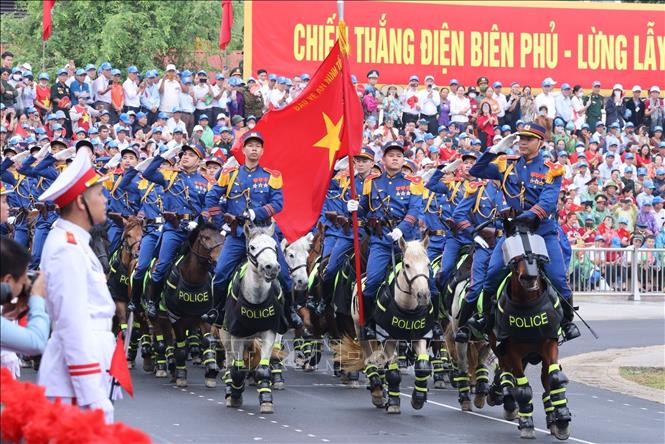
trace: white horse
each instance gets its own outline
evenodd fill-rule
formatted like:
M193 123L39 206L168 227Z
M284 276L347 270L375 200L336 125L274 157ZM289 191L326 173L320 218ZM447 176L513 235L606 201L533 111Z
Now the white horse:
M260 361L255 371L261 413L274 413L271 385L270 359L280 323L283 323L283 297L280 284L277 279L280 271L277 255L277 243L273 237L274 225L267 228L250 228L246 224L244 229L247 242L248 264L236 274L231 283L227 300L224 326L220 333L220 338L226 350L229 375L225 377L227 384L227 392L226 403L227 407L241 407L245 376L248 368L254 368L255 356L249 356L249 362L245 363L245 352L260 347ZM268 329L260 329L256 327L270 325Z
M382 344L372 341L362 340L358 342L345 336L340 350L342 367L347 371L361 370L365 364L365 373L368 378L373 403L377 408L386 407L388 413L396 414L401 412L399 386L402 378L398 368L396 351L399 338L388 337ZM424 318L411 321L413 325L426 325L425 317L433 319L428 281L429 275L429 260L427 254L428 237L421 241L398 241L403 254L402 264L393 280L394 301L401 313L424 313ZM427 390L427 382L432 370L427 351L427 337L412 338L412 346L418 357L415 366L416 381L411 400L412 408L421 409L426 400ZM357 336L360 336L360 324L357 295L354 287L352 313ZM384 387L378 372L384 368L388 394L387 403L384 395ZM403 322L401 318L392 316L393 323L398 324ZM376 313L383 308L378 298ZM382 327L378 321L376 330L379 335Z

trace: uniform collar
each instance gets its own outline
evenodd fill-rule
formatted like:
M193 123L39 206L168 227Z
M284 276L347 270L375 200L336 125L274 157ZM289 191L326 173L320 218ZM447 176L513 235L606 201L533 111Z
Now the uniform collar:
M396 179L402 177L403 175L402 171L401 170L393 176L390 176L388 172L387 171L383 173L386 178L389 179Z
M255 167L250 169L250 168L245 165L243 165L243 167L246 172L251 173L257 171L260 167L260 165L258 165Z
M75 236L77 241L83 244L87 245L90 241L91 237L90 233L80 226L62 218L58 218L56 222L57 226L67 232L72 232Z
M542 161L542 153L540 150L537 155L538 156L536 156L530 160L528 160L524 157L521 158L524 160L525 164L529 165L535 161Z

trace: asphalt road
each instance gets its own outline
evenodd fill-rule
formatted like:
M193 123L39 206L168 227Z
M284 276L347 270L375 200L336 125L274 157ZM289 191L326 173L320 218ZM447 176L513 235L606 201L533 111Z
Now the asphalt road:
M371 405L369 393L361 381L361 389L352 389L341 385L331 372L325 370L309 373L289 368L285 374L286 390L274 392L275 413L271 415L258 414L258 398L254 387L248 386L245 392L243 409L229 409L224 406L224 392L221 382L215 390L204 387L201 368L190 368L188 389L179 389L163 380L158 380L138 369L133 370L136 398L120 400L116 405L116 418L149 433L156 443L243 443L254 442L319 443L323 442L402 443L408 442L503 443L516 442L519 438L516 424L503 421L501 407L489 407L469 413L459 411L456 390L430 390L428 403L420 412L411 408L409 398L413 384L412 373L402 377L402 415L389 415ZM665 405L571 382L567 390L569 405L573 414L570 442L587 443L665 443ZM601 338L597 341L585 330L583 337L562 346L561 355L566 356L605 349L665 344L665 328L661 319L636 321L597 321L592 324ZM559 442L545 430L545 421L540 398L542 392L537 371L533 369L528 374L534 390L534 410L538 442Z

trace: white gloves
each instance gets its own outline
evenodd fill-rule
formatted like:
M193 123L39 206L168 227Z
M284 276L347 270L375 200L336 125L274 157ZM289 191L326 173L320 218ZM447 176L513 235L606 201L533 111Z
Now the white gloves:
M488 249L489 247L489 245L487 243L481 236L477 235L473 239L475 243L482 248Z
M163 158L167 160L170 160L176 156L181 151L182 147L180 146L174 146L165 152L159 155Z
M13 156L11 159L14 164L18 166L22 165L26 158L30 156L30 152L27 150Z
M350 212L354 212L358 210L359 206L359 201L354 199L349 199L347 203L347 210Z
M242 214L246 217L250 219L250 221L254 221L256 216L255 211L251 209L247 210Z
M103 398L103 399L92 403L87 406L92 410L101 409L104 413L106 423L109 424L113 423L114 412L114 408L112 402L107 398Z
M462 163L462 160L458 158L454 161L443 168L442 171L444 173L448 173L455 172Z
M343 157L345 158L340 159L335 163L334 168L335 171L345 170L349 168L349 161L348 156Z
M142 173L146 170L150 163L152 162L153 158L150 157L146 159L137 164L134 168L138 171Z
M518 138L518 133L514 133L502 139L499 143L495 145L490 148L489 152L493 154L505 154L515 143Z
M397 241L402 238L403 234L401 230L398 228L394 228L389 235L393 241Z
M220 234L226 236L226 234L231 232L231 227L227 224L226 223L222 226L222 230Z
M198 224L197 222L193 221L189 221L186 227L186 230L192 232L190 231L194 231L197 228Z
M71 147L54 154L53 156L57 161L65 160L69 159L75 156L76 152L76 148L75 147Z
M115 168L120 164L122 157L120 153L116 153L105 165L106 168L110 170Z
M9 216L6 221L8 225L13 225L16 219L16 216Z
M43 159L48 154L50 147L49 145L44 145L40 150L34 157L39 160Z

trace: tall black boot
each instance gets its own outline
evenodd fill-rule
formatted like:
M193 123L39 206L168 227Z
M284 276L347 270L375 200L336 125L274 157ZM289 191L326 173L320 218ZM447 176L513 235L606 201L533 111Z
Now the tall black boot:
M138 279L134 278L132 281L132 288L130 297L130 301L127 307L129 311L134 312L140 311L141 307L141 299L143 295L143 279Z
M473 314L475 310L475 303L470 303L463 299L462 305L458 314L458 328L455 337L455 342L465 343L469 341L470 337L470 332L467 323L470 318Z
M162 292L165 284L165 280L160 281L152 281L149 290L149 297L146 306L146 315L150 318L156 318L158 315L158 311L159 303L161 299Z
M364 324L363 331L364 339L370 340L371 339L376 339L376 327L374 319L375 299L363 295Z
M472 328L480 332L489 333L493 326L493 298L495 295L488 296L488 294L481 294L482 300L482 313L477 317L473 317L466 322Z
M573 321L574 315L573 298L571 294L570 299L566 301L560 296L563 313L563 318L561 322L561 328L563 332L563 335L566 340L571 340L576 338L580 336L581 334L577 326Z

